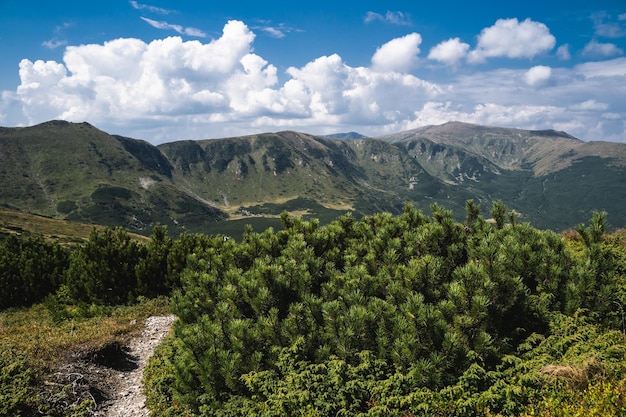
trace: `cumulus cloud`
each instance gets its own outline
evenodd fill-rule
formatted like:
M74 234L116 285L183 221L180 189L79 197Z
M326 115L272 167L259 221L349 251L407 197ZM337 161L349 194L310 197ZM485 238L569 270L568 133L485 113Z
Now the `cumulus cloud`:
M119 39L99 45L95 44L67 47L64 57L64 63L22 60L20 64L20 76L22 82L17 91L30 117L58 117L73 120L100 120L106 117L119 118L177 114L192 111L208 111L225 105L221 85L230 75L242 73L254 77L258 76L255 69L241 64L241 60L251 54L251 44L255 35L241 22L232 21L225 26L221 38L205 45L197 41L184 42L180 37L171 37L146 43L137 39ZM267 68L266 74L271 80L273 69Z
M203 38L207 36L206 33L199 29L191 27L184 27L180 25L173 24L163 21L158 21L144 17L140 18L153 27L160 29L169 30L173 30L181 34L190 36Z
M538 65L531 68L523 74L522 78L529 86L536 87L544 85L549 81L552 73L552 69L547 66Z
M545 24L527 19L521 22L515 18L510 19L499 19L493 26L483 29L479 35L477 47L469 53L469 61L478 63L483 62L488 58L498 57L519 58L532 58L539 54L550 51L555 46L556 40Z
M582 52L583 56L590 57L608 57L620 55L623 55L624 51L613 43L601 43L595 40L593 40L586 44Z
M252 52L255 34L242 22L232 21L225 26L221 37L208 43L185 41L176 36L145 43L138 39L118 39L104 43L67 47L62 62L21 60L20 67L21 84L16 93L31 123L57 118L75 121L87 120L103 127L102 123L120 126L137 123L164 126L182 122L199 126L220 126L221 132L241 133L232 129L245 125L246 133L254 126L288 128L292 126L332 126L359 122L379 125L404 119L415 110L415 97L432 100L444 91L441 87L399 70L410 66L419 50L420 36L415 34L384 44L373 60L392 59L391 64L384 60L375 68L348 66L338 54L320 57L299 68L291 67L286 71L289 79L280 86L276 67ZM407 53L409 58L397 56Z
M387 11L385 15L370 11L368 11L364 19L365 23L370 23L378 21L395 25L406 26L411 26L411 20L409 15L405 13L398 11L395 12L391 11Z
M411 33L411 34L398 38L392 40L379 47L372 58L372 65L376 70L385 71L392 71L405 72L414 67L417 62L420 51L419 47L422 41L421 35L417 33Z
M556 128L583 139L625 140L623 131L615 127L624 124L626 85L626 57L584 63L571 68L536 65L530 68L476 69L475 65L457 72L444 84L422 79L409 72L417 62L422 37L414 33L385 43L372 55L371 66L351 67L337 53L318 57L301 66L288 68L280 78L276 66L254 52L255 35L242 21L230 21L224 27L220 37L208 42L174 36L147 42L137 39L120 38L103 43L66 47L62 62L22 59L20 66L21 85L13 92L2 92L0 99L0 122L11 125L31 124L53 119L89 122L109 132L145 139L155 143L185 138L224 137L266 131L290 129L322 134L345 130L354 130L374 136L452 120L533 129ZM451 63L466 50L461 41L454 39L432 49L429 58ZM550 84L550 94L539 94L537 88ZM462 49L454 55L455 45Z
M466 56L470 46L469 44L463 42L462 43L458 37L440 43L431 49L428 56L429 59L438 61L448 65L455 65Z

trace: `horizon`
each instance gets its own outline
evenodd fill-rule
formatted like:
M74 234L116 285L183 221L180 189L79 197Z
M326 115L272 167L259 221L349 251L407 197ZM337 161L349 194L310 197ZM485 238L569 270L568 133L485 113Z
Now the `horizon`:
M38 1L0 4L0 126L32 126L50 120L85 121L112 134L140 138L154 144L178 140L234 137L261 132L293 130L321 136L354 131L371 138L450 121L509 128L562 131L585 141L626 142L626 4L618 0L601 0L591 5L582 0L512 4L489 1L479 7L455 0L443 8L436 5L418 5L408 1L370 1L347 5L324 1L309 5L247 2L209 5L195 0L181 3L165 0L149 2L127 1L80 3L74 0L57 4Z
M217 140L239 138L268 134L278 134L286 132L292 132L317 137L329 137L330 139L345 140L352 140L341 138L332 138L333 135L341 135L356 134L361 135L361 139L382 139L387 136L391 136L399 134L404 134L419 130L444 126L450 124L456 124L467 125L489 129L506 129L527 131L532 133L553 132L567 136L572 139L584 142L583 140L572 135L565 131L561 131L553 129L528 129L490 125L484 125L454 120L443 122L439 124L435 124L419 126L403 131L390 132L379 136L368 136L356 131L340 131L323 134L316 134L302 130L286 129L270 131L259 131L247 133L243 135L214 137L202 137L194 139L184 138L176 138L155 144L144 138L120 135L116 133L109 132L88 121L77 122L58 119L52 119L35 124L26 126L0 126L0 128L8 129L15 128L34 128L43 125L58 122L78 125L83 124L87 124L95 129L110 135L121 136L130 139L144 141L156 146L163 144L189 140L194 141ZM585 142L600 142L591 140Z

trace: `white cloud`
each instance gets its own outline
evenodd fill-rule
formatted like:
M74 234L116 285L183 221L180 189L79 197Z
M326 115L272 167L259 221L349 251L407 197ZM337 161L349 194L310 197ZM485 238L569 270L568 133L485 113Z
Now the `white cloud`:
M623 55L624 51L612 43L601 43L595 40L593 40L586 44L582 52L583 56L592 57L609 57L619 55Z
M252 27L254 30L258 30L262 31L269 36L277 39L281 39L285 37L288 33L295 32L301 32L301 30L291 27L290 27L283 23L276 25L271 25L271 22L267 21L261 21L261 24L256 26Z
M424 104L422 108L414 113L414 119L408 123L409 128L414 128L426 125L441 124L452 120L491 126L509 126L513 127L524 126L529 129L538 128L545 126L540 122L548 116L557 117L562 115L563 111L560 107L545 105L521 105L507 106L489 102L477 104L466 109L462 106L455 105L451 102L436 102L432 101Z
M556 52L557 57L561 60L569 60L571 59L570 46L569 44L560 45Z
M574 110L586 111L590 110L605 111L609 108L609 104L599 102L593 99L591 99L583 102L575 104L569 107Z
M355 130L373 136L451 120L532 129L556 128L583 139L626 140L623 126L626 119L626 58L583 63L571 68L536 65L531 68L486 70L473 66L459 69L442 85L407 72L416 64L422 37L416 33L387 42L377 50L369 67L351 67L337 53L319 57L299 67L289 67L280 81L277 68L253 50L255 35L243 22L231 21L226 24L220 37L204 44L201 40L185 41L177 36L147 42L137 39L116 39L105 43L66 47L62 62L21 60L20 67L21 85L13 92L0 94L0 122L10 125L26 125L59 118L74 121L87 121L109 132L145 139L155 143L185 138L203 138L233 136L267 131L289 129L321 134L345 130ZM452 43L431 54L452 63L443 52L453 50ZM536 90L547 83L551 94Z
M147 43L137 39L119 39L100 45L92 44L66 48L64 63L22 60L20 67L21 86L17 90L31 119L59 117L74 120L101 120L109 117L119 119L147 117L153 115L175 115L181 113L207 111L228 105L222 88L224 81L234 74L239 76L240 72L249 77L259 77L247 56L251 55L251 46L254 36L242 22L231 21L224 28L222 37L208 44L192 41L184 42L180 37L172 37ZM272 79L273 68L268 67L265 75Z
M55 49L61 46L63 46L67 44L67 40L63 39L55 38L42 42L42 46L43 46L49 49Z
M616 77L622 77L626 76L626 58L621 57L606 61L594 62L589 62L577 65L574 69L575 72L583 75L588 78L601 77L607 77L611 78Z
M49 49L55 49L59 47L67 44L67 40L65 38L63 34L64 30L72 26L67 22L55 27L54 32L54 36L50 39L42 42L42 46L43 46Z
M279 28L268 26L260 28L260 29L265 32L270 36L279 39L283 38L286 36L283 30L280 30Z
M22 60L20 74L22 82L17 93L30 123L56 118L78 121L88 120L99 126L150 123L155 126L166 126L185 120L187 124L208 123L214 130L219 123L222 132L233 131L244 124L246 130L254 126L290 127L296 123L300 126L331 126L358 121L378 125L400 120L413 112L416 98L432 99L443 91L440 87L398 70L408 66L414 58L394 60L391 68L354 68L345 64L339 55L322 56L299 68L292 67L287 70L288 80L279 86L276 67L252 52L253 33L242 22L232 21L225 26L221 37L207 44L196 41L184 41L179 37L171 37L146 43L137 39L118 39L104 43L67 47L63 63ZM399 53L418 54L420 37L414 34L382 46L377 58L393 58Z
M478 38L478 43L476 48L470 52L469 57L470 61L478 63L484 61L488 58L497 57L520 58L532 58L539 54L550 51L555 46L556 40L545 24L527 19L521 22L514 18L512 19L499 19L493 26L483 29Z
M603 11L592 14L591 18L594 23L595 33L597 36L609 38L618 38L626 36L626 32L625 29L619 21L622 20L621 17L623 15L618 15L617 22L613 20L613 16L611 16L607 11Z
M435 60L450 65L455 65L466 56L470 46L469 44L463 42L462 43L458 37L440 43L431 49L428 56L428 59Z
M603 37L612 38L618 38L623 37L626 33L621 25L617 23L603 23L596 26L596 35Z
M382 71L392 71L405 72L410 70L416 65L420 49L419 47L422 41L421 35L417 33L411 33L411 34L398 38L392 40L379 47L372 58L372 62L373 68Z
M21 114L22 108L21 103L15 92L7 91L0 91L0 125L4 126L9 124L6 122L21 119Z
M530 86L535 87L543 86L550 80L552 73L552 69L547 66L538 65L531 68L522 75L522 79Z
M411 26L411 20L409 15L405 13L398 11L395 12L391 11L387 11L385 15L370 11L368 11L364 19L365 23L371 23L376 21L380 21L386 23L403 26Z
M158 21L144 17L139 17L150 25L158 29L169 30L173 30L181 34L190 36L203 38L207 36L206 33L199 29L191 27L184 27L180 25L171 24L167 22L163 21Z
M174 12L171 10L166 9L150 5L142 4L141 4L136 1L132 0L129 2L134 9L139 10L146 10L153 13L166 15Z

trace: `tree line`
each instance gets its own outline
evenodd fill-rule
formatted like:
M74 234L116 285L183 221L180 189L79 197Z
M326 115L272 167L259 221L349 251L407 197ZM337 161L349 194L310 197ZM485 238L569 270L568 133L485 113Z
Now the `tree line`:
M79 245L63 246L57 242L47 241L37 236L20 237L11 234L0 245L0 309L16 307L27 307L35 303L44 302L59 315L66 306L109 306L131 304L142 297L147 298L170 294L177 281L179 272L184 266L188 246L198 238L187 234L175 240L169 236L166 227L158 226L153 229L149 242L143 243L134 239L124 230L107 228L101 230L94 228L85 242Z

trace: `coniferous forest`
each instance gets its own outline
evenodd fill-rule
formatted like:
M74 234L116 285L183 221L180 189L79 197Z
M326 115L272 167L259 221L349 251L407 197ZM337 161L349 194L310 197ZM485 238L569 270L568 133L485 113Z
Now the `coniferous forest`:
M83 315L98 314L107 306L125 304L162 295L170 296L172 310L178 317L172 335L158 348L144 375L147 404L154 416L511 416L619 415L626 412L626 342L624 312L626 301L626 238L623 232L607 234L607 213L595 212L589 223L564 234L536 229L496 201L486 221L475 202L467 201L465 221L456 221L451 212L435 204L428 215L408 205L399 216L382 213L357 219L347 214L327 225L282 214L282 230L246 231L240 239L187 233L172 239L164 227L156 227L148 243L139 243L120 230L94 231L88 241L71 249L41 241L10 238L2 245L0 288L4 308L42 302L56 323ZM18 288L30 298L10 297ZM2 376L10 371L5 359Z

